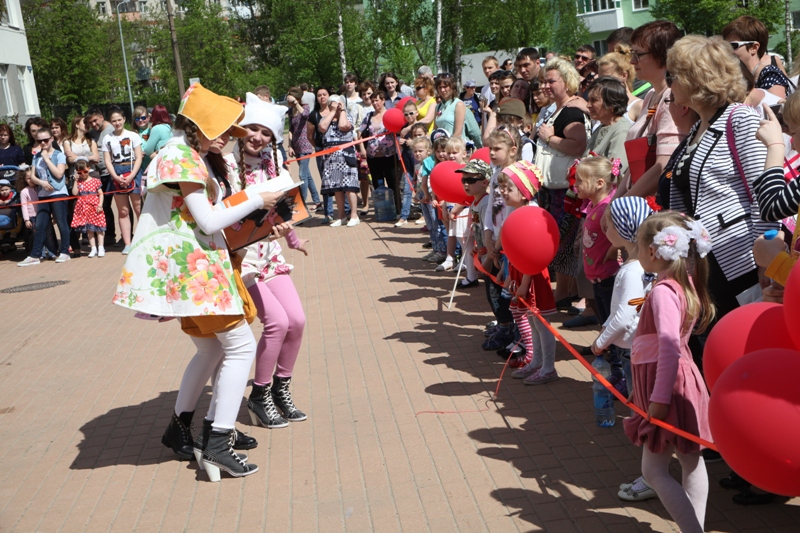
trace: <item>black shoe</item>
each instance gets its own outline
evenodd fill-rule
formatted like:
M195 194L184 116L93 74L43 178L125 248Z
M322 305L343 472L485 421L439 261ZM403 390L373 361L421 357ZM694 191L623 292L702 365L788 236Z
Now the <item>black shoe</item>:
M303 421L307 419L307 415L296 408L293 402L290 390L291 377L282 377L274 376L273 383L271 388L272 398L276 407L282 411L285 419L291 422Z
M707 464L723 461L721 454L718 452L709 448L706 448L701 452L705 462Z
M200 469L203 470L204 468L202 461L202 454L205 449L205 445L208 441L213 422L204 418L202 431L195 439L193 445L193 453ZM241 450L252 449L258 446L256 439L243 434L234 429L235 437L233 446L234 450ZM239 453L237 454L242 460L247 461L248 455Z
M479 282L478 279L472 280L466 280L466 279L457 285L457 289L466 289L471 288L478 285ZM463 282L466 281L466 283Z
M724 478L719 481L720 486L727 490L736 490L743 491L748 489L752 485L743 478L734 472L731 472L728 477Z
M758 493L754 492L749 489L745 489L739 494L733 496L733 501L738 504L746 506L751 505L762 505L771 503L775 500L775 495L771 493Z
M218 431L212 429L209 433L208 441L202 456L203 468L212 482L220 482L220 471L223 470L235 477L243 477L254 473L259 469L255 464L249 464L234 451L233 447L236 437L236 430Z
M162 443L167 447L172 449L181 460L191 460L193 457L193 439L190 426L194 412L184 412L179 415L173 414L171 420L162 437Z
M526 355L526 351L525 347L520 344L513 347L513 349L506 348L502 348L496 351L497 355L501 357L503 360L507 360L510 356L517 357L523 357Z
M273 400L273 396L270 389L270 384L259 386L254 384L249 398L247 404L251 417L251 421L254 426L260 425L267 428L282 428L288 426L288 421L280 415Z
M427 249L429 249L433 247L433 246L432 242L429 241L422 245L422 248Z
M566 297L556 302L556 306L557 310L562 311L569 310L572 306L572 302L578 299L577 297Z

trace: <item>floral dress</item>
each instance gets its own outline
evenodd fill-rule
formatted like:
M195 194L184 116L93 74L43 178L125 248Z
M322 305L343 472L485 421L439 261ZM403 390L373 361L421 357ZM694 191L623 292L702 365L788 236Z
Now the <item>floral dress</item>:
M104 213L102 210L98 213L97 208L100 203L100 199L98 192L102 187L101 181L96 178L87 178L86 180L78 181L79 196L75 205L71 227L80 232L90 231L97 232L105 232L106 228L106 222Z
M207 236L198 227L184 202L178 183L197 183L206 187L208 172L200 156L187 145L183 133L176 133L162 148L153 162L156 172L151 173L147 185L147 194L135 234L112 301L116 304L139 312L165 317L189 317L205 315L244 315L244 303L236 288L233 266L221 231ZM214 190L206 190L210 203L219 196L219 188L214 184Z

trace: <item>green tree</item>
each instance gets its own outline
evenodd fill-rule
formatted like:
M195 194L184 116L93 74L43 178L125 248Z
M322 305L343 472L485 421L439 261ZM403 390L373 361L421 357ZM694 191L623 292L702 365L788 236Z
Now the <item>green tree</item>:
M23 0L22 7L33 71L36 78L37 90L42 107L46 109L52 106L73 104L84 105L90 102L106 102L112 91L112 78L103 61L97 59L107 57L108 32L86 0L55 0L45 3L35 0Z
M728 23L742 15L751 15L762 21L770 34L775 32L783 20L784 0L760 0L756 2L744 2L736 0L659 0L651 9L653 17L672 21L687 33L710 35L719 34Z

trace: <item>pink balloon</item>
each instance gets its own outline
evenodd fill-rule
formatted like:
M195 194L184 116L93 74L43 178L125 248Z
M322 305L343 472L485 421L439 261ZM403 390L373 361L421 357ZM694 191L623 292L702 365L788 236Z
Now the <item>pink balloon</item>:
M792 270L789 276L785 287L784 296L784 319L789 333L794 341L796 346L800 349L800 267L795 266Z

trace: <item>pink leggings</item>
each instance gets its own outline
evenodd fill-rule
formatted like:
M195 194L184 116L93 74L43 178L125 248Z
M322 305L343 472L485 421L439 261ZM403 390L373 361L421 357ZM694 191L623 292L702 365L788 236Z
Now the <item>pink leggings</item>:
M290 276L285 274L276 276L265 282L260 281L249 287L248 291L253 299L256 306L259 318L263 326L263 331L257 347L254 384L262 386L272 382L273 370L278 377L291 377L294 366L300 350L306 318L297 292Z

